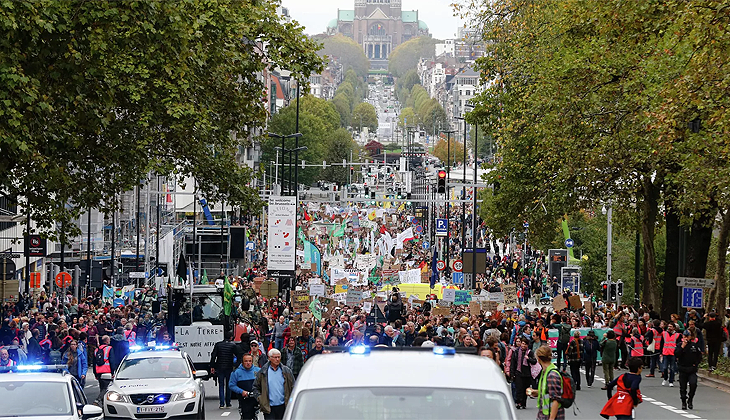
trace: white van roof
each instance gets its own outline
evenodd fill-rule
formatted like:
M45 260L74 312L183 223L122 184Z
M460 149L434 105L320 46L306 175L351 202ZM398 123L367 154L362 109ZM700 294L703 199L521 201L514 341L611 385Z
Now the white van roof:
M374 350L369 354L360 355L347 353L337 353L318 355L307 361L297 380L296 386L297 390L325 389L329 388L392 387L431 387L493 391L511 395L503 374L496 363L488 358L462 354L448 355L438 355L430 351L380 351Z

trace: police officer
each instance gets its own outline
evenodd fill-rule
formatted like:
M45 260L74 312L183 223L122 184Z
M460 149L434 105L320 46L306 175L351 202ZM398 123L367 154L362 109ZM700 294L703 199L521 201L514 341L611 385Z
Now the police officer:
M674 350L678 368L680 388L680 394L683 410L689 409L693 409L693 400L697 387L697 373L699 364L702 360L702 348L699 346L695 331L685 330L684 334L681 340L681 345ZM687 384L689 384L689 395L687 395Z

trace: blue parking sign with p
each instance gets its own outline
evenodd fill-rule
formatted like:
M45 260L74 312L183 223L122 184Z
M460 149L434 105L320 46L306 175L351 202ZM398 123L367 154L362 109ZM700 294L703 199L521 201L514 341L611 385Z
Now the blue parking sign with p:
M447 219L436 218L436 236L447 236L448 234L448 224Z

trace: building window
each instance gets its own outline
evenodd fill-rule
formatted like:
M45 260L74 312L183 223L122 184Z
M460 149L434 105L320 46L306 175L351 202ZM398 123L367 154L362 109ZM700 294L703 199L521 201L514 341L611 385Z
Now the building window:
M7 216L12 216L17 215L17 203L9 197L2 195L0 198L0 215ZM13 227L18 224L15 222L0 222L0 231L8 229Z
M372 25L371 26L368 33L370 35L386 35L386 31L385 26L381 23L376 23Z

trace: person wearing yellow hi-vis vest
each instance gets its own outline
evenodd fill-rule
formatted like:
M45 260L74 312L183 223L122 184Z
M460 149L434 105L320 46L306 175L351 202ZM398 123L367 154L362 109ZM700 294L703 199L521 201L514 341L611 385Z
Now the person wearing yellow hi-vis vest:
M533 398L537 398L537 405L538 409L537 420L565 420L565 411L558 401L562 395L562 380L557 368L552 362L552 351L549 346L543 345L536 350L535 355L542 368L538 383L538 389L528 388L526 391L527 395Z

